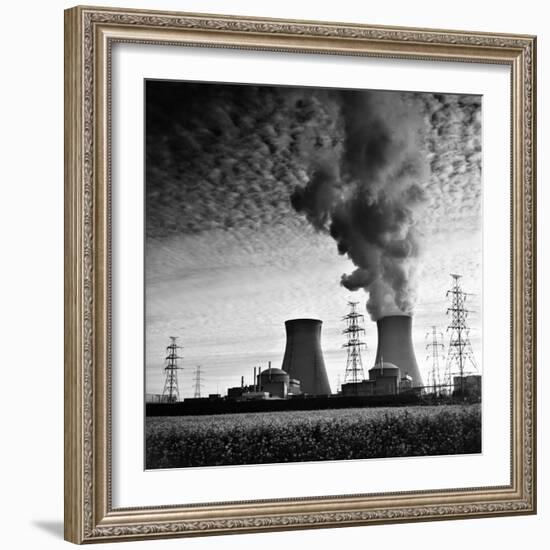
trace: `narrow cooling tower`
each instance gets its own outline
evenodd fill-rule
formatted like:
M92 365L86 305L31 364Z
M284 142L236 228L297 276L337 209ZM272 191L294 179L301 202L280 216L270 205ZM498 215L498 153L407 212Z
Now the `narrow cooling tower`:
M298 379L301 383L302 392L314 395L327 395L331 392L321 348L321 331L322 321L314 319L293 319L285 322L287 340L283 362L282 369L288 373L291 379Z
M414 387L422 386L423 384L419 369L416 360L412 340L412 317L403 315L398 316L389 316L380 318L377 322L378 336L378 346L376 356L376 365L382 361L392 363L399 367L401 377L408 375L412 378L412 382Z

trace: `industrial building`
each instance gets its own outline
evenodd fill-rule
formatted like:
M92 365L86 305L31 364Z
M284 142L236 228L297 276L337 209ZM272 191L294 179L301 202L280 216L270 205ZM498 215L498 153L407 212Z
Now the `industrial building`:
M382 362L372 367L368 372L369 378L360 382L343 384L341 390L342 396L363 396L386 395L397 395L398 393L409 392L413 390L413 384L412 377L408 375L401 376L399 367L389 362Z
M293 319L285 322L286 334L286 346L282 365L282 369L292 379L301 381L301 392L312 395L331 395L331 390L321 348L321 333L322 321L317 319Z
M468 374L463 376L453 376L453 393L455 394L462 393L464 396L481 398L481 385L482 379L481 375Z
M216 394L200 397L200 367L196 367L195 382L195 398L185 400L192 408L195 401L200 410L208 410L207 401L214 403L217 411L223 402L228 410L250 409L254 402L264 402L262 407L286 406L276 401L306 400L323 402L324 407L338 406L338 397L343 402L356 402L355 398L374 398L366 402L378 402L386 396L389 401L419 399L422 394L465 396L476 399L481 398L481 376L461 371L451 382L441 385L438 376L432 376L432 386L425 388L415 356L412 338L412 317L408 315L394 315L382 317L376 322L378 338L375 363L368 371L368 379L364 375L360 348L366 344L361 337L365 331L362 325L363 315L356 310L357 302L348 302L351 311L342 319L347 323L343 333L346 337L347 360L345 380L338 393L332 394L322 352L321 341L322 321L318 319L300 318L285 321L286 343L281 368L273 368L270 361L267 368L254 367L252 384L245 384L245 376L241 377L241 385L228 388L226 397ZM170 384L171 393L160 395L147 394L147 403L171 403L177 395L177 379L175 375L178 368L175 339L173 337L167 358L167 380ZM440 345L436 340L427 346L438 349ZM435 358L432 370L439 370ZM294 405L288 403L288 407L300 406L299 402ZM433 340L435 332L435 326L431 334Z
M383 361L390 363L399 368L401 375L411 377L413 387L419 387L424 385L422 379L415 355L412 340L412 317L407 315L394 315L380 318L377 322L378 340L378 345L376 355L375 364L378 365Z
M228 399L237 401L275 399L287 399L299 396L332 396L321 347L321 333L322 321L317 319L293 319L285 321L286 335L286 346L281 369L269 367L263 371L254 367L253 385L245 385L243 376L240 387L229 388L227 393ZM372 396L395 395L421 387L422 383L412 344L412 317L403 315L383 317L377 321L378 337L378 345L375 364L368 372L368 379L354 377L353 381L342 384L340 396ZM355 335L352 340L355 347L356 340ZM349 326L345 333L350 331ZM362 329L355 327L356 331Z
M375 364L368 372L368 379L364 379L361 364L360 346L364 344L358 336L364 329L358 324L363 316L355 312L356 302L349 302L352 311L343 319L347 321L347 326L344 332L348 337L348 341L344 347L348 348L348 359L346 373L350 372L354 375L347 378L341 389L341 396L368 396L395 395L406 392L410 392L422 386L422 381L414 352L412 341L412 317L404 315L386 316L381 318L377 321L378 343ZM353 360L353 364L350 368L350 355Z
M288 373L281 369L273 368L270 367L259 374L259 384L263 391L268 392L271 397L283 398L284 399L292 395L299 395L301 392L301 384L299 380L295 379L291 379Z
M287 399L293 396L297 396L302 393L300 381L291 377L288 373L281 369L271 367L270 361L268 368L264 370L254 368L254 384L249 386L245 386L244 381L244 377L241 377L241 386L229 388L227 394L229 399L240 401L255 399Z
M145 402L148 403L167 403L171 402L167 397L162 394L156 393L146 393L145 396Z
M315 396L328 396L332 395L321 347L321 333L322 321L317 319L294 319L285 321L286 335L286 346L281 368L272 368L270 361L268 368L262 371L259 367L254 369L253 385L245 385L243 376L241 380L241 386L229 388L227 392L228 399L239 401L254 399L288 399L293 397L306 395Z

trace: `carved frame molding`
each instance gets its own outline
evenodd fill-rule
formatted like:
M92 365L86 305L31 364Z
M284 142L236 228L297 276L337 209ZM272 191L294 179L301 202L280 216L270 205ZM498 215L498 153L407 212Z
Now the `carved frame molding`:
M535 71L536 37L527 36L221 16L78 7L65 11L65 539L79 543L194 535L204 535L403 522L536 513L536 413L535 409L536 279ZM357 495L127 509L111 508L110 434L110 201L110 48L115 41L281 51L505 64L511 68L512 106L512 269L512 457L510 486L368 495Z

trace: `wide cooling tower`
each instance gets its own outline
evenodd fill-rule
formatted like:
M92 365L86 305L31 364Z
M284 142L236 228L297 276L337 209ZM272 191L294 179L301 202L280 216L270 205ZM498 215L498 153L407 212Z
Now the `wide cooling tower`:
M378 346L376 356L376 365L382 361L394 364L400 369L400 376L410 375L414 387L422 386L423 384L419 369L416 360L412 340L412 317L403 315L398 316L388 316L380 318L377 322L378 336Z
M283 362L282 369L289 374L291 379L298 379L301 383L301 392L316 395L330 395L331 391L321 348L321 331L322 321L314 319L293 319L285 322L287 340Z

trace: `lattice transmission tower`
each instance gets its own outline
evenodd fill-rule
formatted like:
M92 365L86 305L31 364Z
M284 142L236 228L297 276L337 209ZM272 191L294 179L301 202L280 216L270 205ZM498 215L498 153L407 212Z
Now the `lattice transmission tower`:
M183 348L177 345L177 337L170 336L171 343L166 349L167 355L165 359L165 365L164 369L166 378L165 381L162 398L164 402L175 402L179 401L179 395L177 371L182 369L178 364L178 360L182 358L182 357L178 355L178 350Z
M198 365L195 370L194 379L193 377L194 383L194 398L201 398L201 389L203 385L202 383L201 376L201 367L202 366Z
M463 394L464 390L464 376L478 371L469 336L470 329L467 325L467 321L468 315L471 311L466 308L465 304L470 294L463 291L460 285L460 281L461 275L455 274L450 274L453 279L452 288L446 292L447 297L451 299L451 306L447 310L447 314L451 316L451 321L446 330L450 333L450 340L448 345L448 349L444 384L450 389L453 387L453 375L458 375L460 382L460 393Z
M426 360L431 360L431 364L427 382L428 387L432 388L432 392L437 395L441 392L441 377L439 360L444 358L443 356L444 344L438 340L443 339L443 334L437 330L437 326L432 326L431 331L426 334L426 339L431 338L426 347L429 352Z
M360 339L366 330L362 327L364 316L357 312L357 308L358 302L347 302L350 307L350 312L342 318L346 323L346 328L342 331L347 337L347 342L342 346L347 349L347 359L344 379L344 383L350 383L357 384L364 380L364 373L362 363L361 348L367 344Z

